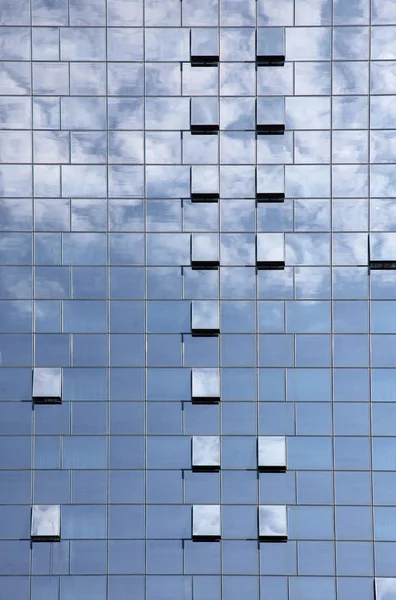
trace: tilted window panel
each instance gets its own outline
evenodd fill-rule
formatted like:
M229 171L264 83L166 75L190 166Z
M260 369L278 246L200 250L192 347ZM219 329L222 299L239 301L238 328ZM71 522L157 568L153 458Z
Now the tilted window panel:
M216 134L219 130L219 99L216 97L191 97L190 112L190 128L192 134Z
M380 270L384 269L391 270L396 270L396 232L375 232L369 234L369 267L373 270Z
M191 267L194 269L215 269L219 267L220 263L219 236L217 233L201 234L199 233L191 234Z
M202 541L218 541L221 537L221 509L219 505L193 505L192 510L192 534L193 540Z
M60 541L61 533L60 505L33 505L31 513L31 537L32 541Z
M192 28L190 36L190 58L192 66L205 66L210 67L217 66L219 62L219 47L218 30L213 28Z
M284 233L259 233L256 237L256 264L258 269L284 269L285 263L285 248Z
M258 202L283 202L285 198L285 171L283 165L264 165L262 166L258 166L256 170L256 197Z
M61 368L33 368L33 385L32 398L35 403L43 403L54 404L61 403L62 399L62 385Z
M194 300L191 304L191 331L193 336L217 336L220 332L220 326L219 305L219 301L203 300Z
M191 198L192 202L216 202L219 198L219 172L218 167L206 165L195 165L191 167Z
M284 97L278 96L273 96L269 97L258 97L256 103L256 130L257 134L262 134L273 135L284 134L285 128L285 120Z
M390 577L376 577L375 580L374 591L375 589L375 600L396 600L396 578Z
M204 472L217 471L220 469L220 440L219 436L193 436L192 441L192 469L195 471L206 471Z
M256 61L258 66L265 66L269 67L280 66L284 66L285 60L285 44L284 27L267 27L265 28L258 28L256 36Z
M281 472L286 471L286 438L283 436L259 436L257 448L258 456L258 467L260 471Z
M217 403L220 399L220 377L219 370L215 368L193 368L191 376L191 398L193 403Z
M277 541L287 541L288 534L287 521L287 507L283 505L268 505L266 506L262 505L258 507L259 527L259 537L260 541L266 541L270 542Z

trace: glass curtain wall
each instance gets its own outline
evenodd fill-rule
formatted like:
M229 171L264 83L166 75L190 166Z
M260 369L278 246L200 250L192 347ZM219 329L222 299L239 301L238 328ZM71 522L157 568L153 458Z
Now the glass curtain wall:
M290 600L396 600L396 157L396 4L389 0L0 0L0 598L26 600Z

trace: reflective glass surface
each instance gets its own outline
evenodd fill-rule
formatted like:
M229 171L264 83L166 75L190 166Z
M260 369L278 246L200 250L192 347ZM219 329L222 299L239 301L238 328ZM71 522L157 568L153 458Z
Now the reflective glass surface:
M396 228L395 181L396 7L390 0L1 0L0 17L0 597L33 600L374 600L396 600L394 553L396 549Z

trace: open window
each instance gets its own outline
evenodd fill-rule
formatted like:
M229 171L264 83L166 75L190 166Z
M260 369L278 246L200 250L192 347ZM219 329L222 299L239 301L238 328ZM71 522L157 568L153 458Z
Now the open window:
M206 404L218 403L220 399L220 379L219 370L215 368L192 368L191 391L191 398L193 403L208 403Z
M217 336L220 332L220 328L219 305L218 301L206 300L193 300L191 304L191 332L193 336Z
M284 233L258 233L256 239L256 264L258 269L266 270L279 269L284 269L285 265L285 254Z
M32 541L60 541L60 505L32 505L31 520L31 537Z
M192 510L192 534L193 540L200 541L217 541L221 539L221 510L220 505L193 505Z
M257 202L284 202L285 196L285 173L283 165L261 165L256 168L256 196Z
M217 166L195 165L191 167L191 202L217 202L219 198L219 170Z
M258 470L266 472L286 472L286 438L283 436L260 436L258 439Z
M256 112L256 134L276 135L284 135L285 127L284 97L274 96L269 97L260 97L257 99Z
M33 368L33 385L32 398L35 403L50 404L57 404L61 403L62 399L61 368Z
M219 247L219 238L218 234L205 234L195 233L191 235L191 267L194 269L216 269L220 266Z
M374 590L375 592L375 600L396 600L396 578L392 577L376 577L375 580Z
M396 232L376 232L370 233L369 240L369 266L371 270L396 270Z
M278 541L282 542L287 541L288 534L287 523L287 508L283 505L266 505L268 506L261 505L259 508L259 537L260 541L264 541L271 542Z
M258 66L265 66L269 67L280 66L284 66L285 60L285 44L284 27L266 27L257 29L256 44L256 62Z
M190 35L190 58L192 66L205 66L210 67L217 66L219 62L219 49L218 28L192 28Z
M217 97L191 97L190 114L190 129L192 134L216 134L219 130L219 101Z
M220 468L220 440L219 436L193 436L192 441L192 469L195 471L202 471L207 472L218 471Z

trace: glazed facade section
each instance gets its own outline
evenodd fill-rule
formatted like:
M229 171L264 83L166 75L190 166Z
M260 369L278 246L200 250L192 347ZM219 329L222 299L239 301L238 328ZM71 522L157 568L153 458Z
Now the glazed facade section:
M389 0L2 0L0 8L0 598L27 600L329 600L396 600L396 142L396 4Z

